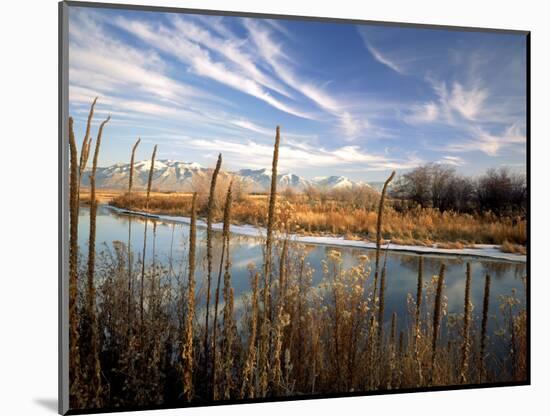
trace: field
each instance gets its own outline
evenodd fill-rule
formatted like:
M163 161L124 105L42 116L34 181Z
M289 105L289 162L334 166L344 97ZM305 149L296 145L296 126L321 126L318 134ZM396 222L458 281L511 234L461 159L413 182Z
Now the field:
M385 220L382 226L382 238L398 244L429 246L437 243L440 248L460 248L475 244L493 244L502 245L503 251L525 253L526 233L526 220L518 217L498 217L489 213L482 215L445 212L429 208L419 208L402 212L393 209L390 200L385 210ZM377 217L375 205L372 201L364 207L355 206L346 201L332 199L316 200L304 195L294 194L288 197L283 194L280 198L281 204L287 204L292 212L292 232L307 235L331 235L344 236L349 239L375 240ZM120 191L116 193L106 193L105 201L110 198L109 203L116 207L159 214L189 216L192 194L162 193L151 193L146 210L147 200L145 192L135 192L130 195ZM232 223L241 224L248 224L265 227L267 222L268 195L244 195L232 205ZM214 213L214 219L220 222L222 218L221 203ZM205 215L205 204L199 208L199 214Z

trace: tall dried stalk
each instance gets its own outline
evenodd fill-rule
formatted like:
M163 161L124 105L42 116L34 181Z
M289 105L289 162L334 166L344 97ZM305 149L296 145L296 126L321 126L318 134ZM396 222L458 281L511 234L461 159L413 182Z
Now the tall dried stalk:
M211 180L207 211L207 286L206 299L204 347L205 360L204 369L206 380L206 393L208 397L209 385L208 381L209 353L209 317L210 313L209 309L210 305L211 288L212 268L212 225L215 200L215 193L217 177L221 168L222 160L221 152L218 157L216 166L213 172Z
M91 105L88 116L87 121L86 129L84 137L82 144L80 156L80 170L79 175L81 177L85 169L88 159L91 142L90 134L91 128L91 124L93 117L95 107L98 97L95 97Z
M387 379L387 389L391 389L394 385L394 379L396 375L397 357L397 344L396 346L397 338L397 313L393 312L391 321L389 345L388 344L389 354L389 371Z
M231 181L227 191L224 210L222 240L222 250L220 258L219 273L218 272L217 284L215 292L215 302L213 326L213 332L212 341L213 347L212 354L213 358L212 371L212 380L214 400L217 400L218 396L217 375L217 360L216 356L217 338L217 324L219 301L219 297L221 282L221 278L224 261L225 252L229 247L231 212L232 196L232 183ZM229 273L227 269L225 273Z
M273 232L275 221L275 211L277 195L277 167L279 154L280 136L280 127L276 126L276 135L273 154L272 165L271 185L270 192L268 212L268 217L266 235L266 242L265 247L266 251L264 263L264 286L269 281L269 277L271 273L272 259L272 246ZM264 305L265 308L268 305Z
M415 337L419 336L420 324L420 319L422 303L423 278L423 257L420 256L418 260L418 265L417 288L416 298L415 313Z
M384 263L382 269L380 283L379 305L378 312L378 324L379 322L378 331L378 349L382 345L383 339L384 314L385 310L385 292L387 268L387 259L388 247L385 251Z
M485 278L485 282L483 303L483 307L481 327L480 349L479 362L479 383L483 382L485 378L485 355L487 331L487 327L489 304L490 289L491 283L491 277L487 274Z
M378 282L379 272L380 253L382 234L383 214L385 198L387 190L388 185L393 179L395 175L395 171L394 170L384 183L379 202L377 219L376 232L376 244L375 265L374 286L373 301L375 301Z
M132 216L128 216L128 241L127 245L128 269L128 292L127 303L128 325L128 340L130 337L130 333L132 326L132 322L133 314L131 304L132 306L133 289L132 284L133 278L132 274L133 256L131 246L131 236L132 220ZM139 144L141 139L139 137L138 139L132 148L131 155L130 168L128 190L128 194L131 195L133 184L134 162L135 157L135 153Z
M193 398L194 393L193 376L194 363L193 338L193 325L195 310L195 268L196 246L196 207L197 193L195 192L192 199L191 216L189 236L188 280L187 303L187 313L185 319L185 328L184 345L182 353L183 367L183 393L185 398L189 403Z
M97 323L95 283L94 281L95 271L95 249L96 227L97 204L96 195L96 187L95 182L98 158L104 126L109 122L110 116L100 124L96 142L90 179L90 184L91 188L90 195L90 220L89 243L87 279L87 315L91 337L90 341L91 357L93 361L93 387L95 396L94 399L96 405L100 405L100 397L102 393L101 378L101 367L99 357L99 331Z
M467 263L465 288L464 307L463 334L463 343L461 353L461 358L460 383L466 383L468 379L469 362L471 345L470 344L470 332L472 308L471 299L471 267L470 263Z
M70 359L69 372L71 383L71 400L76 400L80 385L80 363L79 340L79 318L77 305L78 291L78 206L79 202L78 189L78 175L77 150L74 133L72 116L69 119L69 139L70 161L70 184L69 201L70 223L69 256L69 309L70 333L69 337L70 353Z
M415 321L413 339L413 346L414 358L417 370L418 380L418 387L423 383L423 367L421 359L420 361L419 348L418 342L419 343L421 335L421 314L422 302L423 280L423 257L420 256L418 262L417 291L416 295L415 314Z
M233 319L234 307L234 292L231 286L231 279L230 266L231 268L230 253L229 225L224 232L226 240L226 260L224 276L223 299L224 297L223 322L223 343L222 348L224 382L223 385L222 397L226 400L230 399L230 395L233 388L233 371L234 353L233 346L236 335L235 330L235 324ZM230 223L230 207L224 217L224 222ZM227 195L226 206L231 207L231 195ZM228 193L230 194L231 188L231 184Z
M275 223L275 210L277 195L277 168L279 152L280 136L280 127L277 125L273 155L272 166L271 185L269 201L265 248L264 271L263 306L263 316L261 329L260 360L259 368L260 372L260 396L264 398L267 393L268 383L269 379L268 375L269 367L269 314L270 307L269 303L270 285L269 286L272 263L272 254L273 234Z
M248 339L247 353L242 375L242 383L240 393L240 399L247 397L250 398L255 398L255 391L253 379L254 369L255 371L256 355L256 340L257 324L259 312L259 301L258 297L259 281L259 273L255 273L252 282L251 320L250 329L250 333Z
M437 348L437 342L438 340L441 322L443 289L445 270L445 264L441 264L439 275L438 277L436 293L434 302L433 323L432 349L431 360L431 375L430 384L432 384L434 379L435 367Z
M86 129L84 137L81 148L78 178L77 193L80 196L80 189L82 176L86 167L91 147L91 142L92 140L90 136L91 126L92 121L95 107L98 97L96 97L93 101L90 108L87 120ZM77 206L77 213L79 209Z
M130 165L129 180L128 189L128 193L131 194L133 185L134 164L135 158L135 153L139 144L140 144L141 139L139 137L132 148Z
M286 259L288 248L288 239L284 238L283 245L281 252L279 264L279 288L277 309L275 330L273 346L273 363L272 367L273 373L272 379L275 395L280 395L282 391L281 387L282 381L282 364L281 360L283 337L283 329L287 322L283 322L284 305L285 299L286 271Z
M147 214L145 218L144 234L144 238L142 256L142 263L140 289L140 330L141 336L143 336L144 324L144 289L145 269L146 247L147 240L148 218ZM157 145L155 145L153 151L151 159L150 169L148 179L146 198L146 212L148 211L149 207L150 194L151 190L154 171L154 166L157 149Z

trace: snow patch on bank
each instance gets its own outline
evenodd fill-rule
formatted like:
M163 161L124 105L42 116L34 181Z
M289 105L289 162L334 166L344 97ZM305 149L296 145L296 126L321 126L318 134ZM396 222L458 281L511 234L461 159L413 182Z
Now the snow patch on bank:
M384 249L388 248L388 250L424 254L453 255L470 256L525 263L528 256L512 253L503 253L498 245L481 244L477 244L473 248L451 249L437 248L439 247L433 246L399 245L390 243L389 245L384 245ZM376 249L376 244L372 242L349 240L342 237L320 236L307 236L294 234L289 238L293 241L303 243L332 246L368 249ZM158 215L148 214L141 212L123 209L107 205L108 208L120 214L144 217L173 223L190 224L190 218L181 216ZM265 237L266 233L265 228L248 225L230 225L230 232L237 235L256 237ZM216 231L222 231L223 227L223 223L212 223L212 229ZM197 227L206 227L206 222L197 218Z

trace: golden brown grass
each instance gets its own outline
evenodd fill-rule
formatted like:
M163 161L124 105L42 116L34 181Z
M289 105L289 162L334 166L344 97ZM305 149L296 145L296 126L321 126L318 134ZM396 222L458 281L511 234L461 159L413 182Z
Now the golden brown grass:
M511 243L507 240L506 240L502 243L501 247L501 251L507 253L512 253L526 255L527 253L527 249L524 245Z
M491 214L477 215L442 212L430 208L399 212L388 205L384 211L384 221L381 228L382 238L396 244L405 244L430 246L436 243L442 248L461 248L476 244L502 244L506 241L517 246L514 250L520 250L527 240L526 220L516 218L499 218ZM338 202L329 200L322 204L311 204L305 201L305 196L295 196L290 201L278 196L293 206L293 232L310 235L343 235L351 239L364 239L375 241L376 234L377 212L364 209L350 207ZM249 224L266 227L267 223L268 198L263 195L249 195L234 203L232 209L233 222L239 224ZM149 211L158 214L189 216L190 208L191 194L154 193L151 197ZM121 193L113 197L110 203L116 207L138 210L145 210L145 198L143 193L134 192L131 196ZM199 215L205 215L205 209L199 207ZM221 222L221 215L214 220Z

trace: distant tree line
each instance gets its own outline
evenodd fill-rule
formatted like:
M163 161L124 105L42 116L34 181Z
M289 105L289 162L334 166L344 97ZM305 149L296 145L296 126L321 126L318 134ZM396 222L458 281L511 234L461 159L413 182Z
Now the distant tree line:
M418 206L425 208L430 207L444 211L451 211L468 213L489 211L499 216L514 215L525 216L527 205L527 183L525 175L516 173L507 168L489 169L481 176L474 178L464 176L456 172L453 167L446 165L431 163L416 168L400 177L392 188L390 193L391 197L398 201L394 206L398 209L408 209Z

